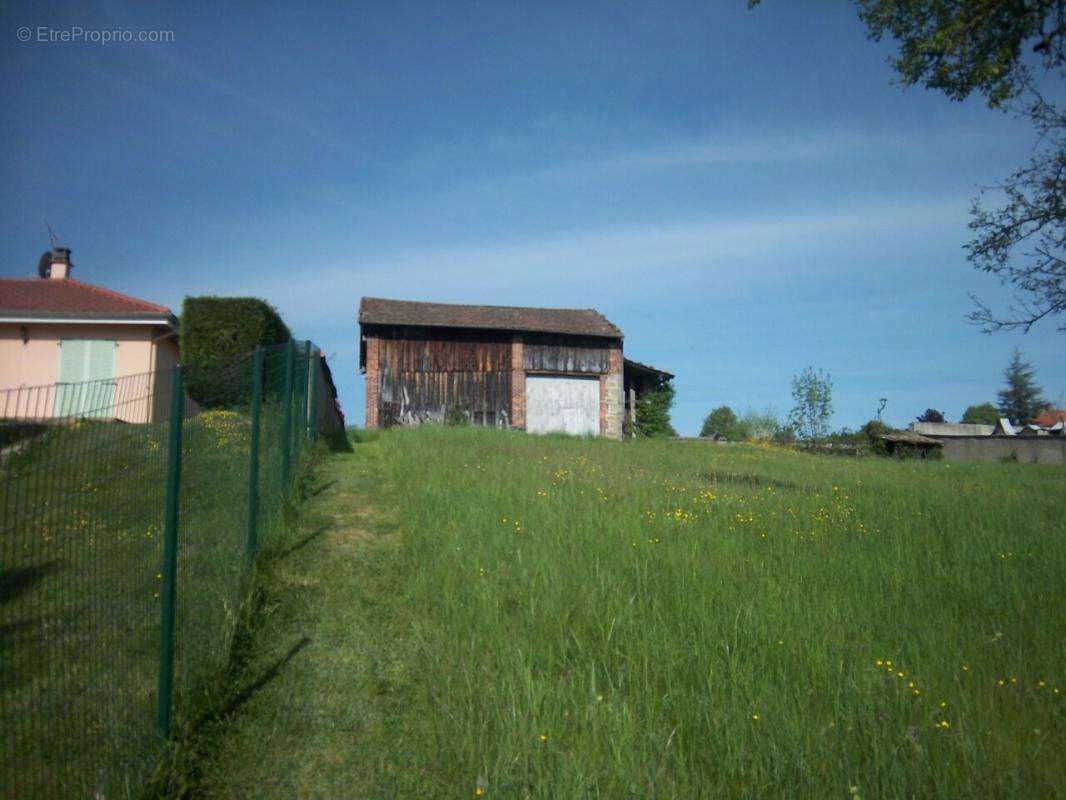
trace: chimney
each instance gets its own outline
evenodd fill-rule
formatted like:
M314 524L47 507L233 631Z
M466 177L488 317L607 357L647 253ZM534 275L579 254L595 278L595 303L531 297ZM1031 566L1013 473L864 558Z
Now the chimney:
M49 273L49 278L54 280L68 278L73 267L70 257L70 248L57 246L52 249L51 265Z

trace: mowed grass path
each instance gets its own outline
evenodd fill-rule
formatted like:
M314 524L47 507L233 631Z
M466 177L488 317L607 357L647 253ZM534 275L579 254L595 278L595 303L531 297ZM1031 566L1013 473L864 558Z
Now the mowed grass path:
M263 621L251 638L248 676L254 689L220 731L202 775L201 796L609 798L780 797L1054 797L1066 786L1066 603L1066 470L1025 465L976 465L836 459L765 448L694 443L612 443L462 429L397 430L326 461L305 529L265 561Z

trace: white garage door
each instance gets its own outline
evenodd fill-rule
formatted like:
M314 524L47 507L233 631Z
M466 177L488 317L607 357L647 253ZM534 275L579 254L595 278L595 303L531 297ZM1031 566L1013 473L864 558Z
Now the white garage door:
M600 390L598 377L581 378L537 375L526 377L526 430L533 433L562 432L575 435L599 435L599 420Z

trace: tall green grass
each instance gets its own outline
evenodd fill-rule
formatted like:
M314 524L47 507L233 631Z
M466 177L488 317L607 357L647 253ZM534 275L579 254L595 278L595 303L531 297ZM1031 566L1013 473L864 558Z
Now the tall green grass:
M55 427L0 462L0 746L0 798L136 797L163 746L156 727L161 620L162 536L166 480L167 426L82 421ZM175 645L174 716L183 727L201 713L230 657L230 645L246 567L247 479L250 422L243 413L213 409L188 420L184 425ZM276 423L263 425L260 536L266 542L281 522L280 446ZM272 423L282 414L269 405L263 416Z
M383 569L398 657L382 674L380 694L393 696L387 736L362 746L396 751L412 768L391 778L396 796L579 797L1051 797L1066 787L1066 613L1066 470L1045 467L831 459L769 448L666 442L617 443L458 429L394 430L376 442L395 494L381 499L397 508L401 535Z

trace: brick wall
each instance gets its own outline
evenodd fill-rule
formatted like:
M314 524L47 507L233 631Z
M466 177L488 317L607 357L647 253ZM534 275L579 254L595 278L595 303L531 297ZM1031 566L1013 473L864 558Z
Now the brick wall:
M366 359L365 370L366 392L366 410L365 427L370 428L377 428L379 424L379 403L380 387L378 338L368 337L366 341Z
M524 429L526 424L525 411L525 381L524 358L524 344L521 336L516 336L512 342L511 359L512 374L511 387L511 426L515 428Z
M624 399L623 394L623 357L621 344L611 346L609 353L609 367L608 374L601 377L601 435L608 438L621 439L623 435Z

